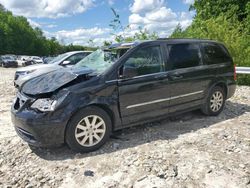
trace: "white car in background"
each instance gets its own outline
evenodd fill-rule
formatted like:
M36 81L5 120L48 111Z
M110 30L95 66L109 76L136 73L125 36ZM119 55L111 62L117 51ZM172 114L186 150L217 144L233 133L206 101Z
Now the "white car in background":
M37 56L27 56L29 57L24 60L26 61L23 61L22 66L25 66L23 67L36 64L42 64L43 62L42 58L41 58Z
M35 77L61 68L73 66L74 65L81 60L91 53L93 52L91 51L72 51L74 52L69 52L59 55L47 64L39 64L31 65L26 67L18 68L16 71L14 79L14 83L15 87L19 87L25 82Z
M29 56L18 56L17 61L19 67L24 66L25 62L27 62L29 60Z
M30 61L31 61L35 64L39 64L43 63L43 62L42 58L41 58L37 56L32 56L30 57Z

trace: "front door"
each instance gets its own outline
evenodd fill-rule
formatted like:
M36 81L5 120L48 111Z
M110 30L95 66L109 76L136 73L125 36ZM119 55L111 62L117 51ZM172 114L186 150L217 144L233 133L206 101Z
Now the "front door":
M121 111L122 120L124 125L131 123L135 123L140 122L147 121L158 116L168 113L168 110L170 93L168 89L168 81L167 74L165 71L165 65L162 54L163 52L161 45L155 45L153 46L148 46L135 50L125 61L121 69L120 73L122 77L118 83L119 91L120 113Z

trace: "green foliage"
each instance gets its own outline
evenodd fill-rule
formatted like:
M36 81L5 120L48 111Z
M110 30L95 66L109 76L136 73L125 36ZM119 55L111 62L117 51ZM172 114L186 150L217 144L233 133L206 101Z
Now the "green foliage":
M173 32L171 36L171 38L179 38L183 37L184 33L183 34L184 30L183 32L182 28L180 24L178 24Z
M250 86L250 75L246 75L240 74L242 75L237 75L237 84L242 85L246 85Z
M178 25L171 36L173 38L193 38L212 39L224 43L229 50L234 60L234 63L238 66L245 66L250 67L250 14L250 3L246 0L220 0L216 1L210 0L196 0L194 4L190 8L196 11L196 15L191 26L184 30ZM250 76L240 75L238 78L238 84L246 84L250 85Z
M125 28L122 24L120 19L120 15L118 14L114 8L111 8L112 12L114 16L114 17L113 21L112 19L109 25L115 32L120 31L124 31L125 29Z
M140 28L138 32L137 32L132 36L126 36L126 33L129 33L130 29L130 27L129 25L125 26L124 27L120 19L120 15L118 14L114 8L111 8L112 12L114 16L113 21L112 19L109 25L112 29L113 31L111 34L115 37L115 41L119 43L120 42L129 42L137 40L153 40L158 38L157 32L156 34L155 32L152 33L145 29ZM113 42L109 41L104 41L104 46L107 46L111 44Z
M7 54L30 55L34 55L43 56L59 54L67 51L80 50L84 50L89 49L85 47L70 45L66 46L60 45L58 41L54 38L48 40L44 35L41 29L37 28L33 29L30 25L26 18L21 16L13 16L11 12L6 10L0 3L0 54Z
M196 18L204 20L212 18L216 18L218 16L222 13L226 13L230 12L236 15L238 20L241 21L247 17L246 9L247 3L250 1L248 0L202 0L195 0L194 4L192 6L191 4L190 10L195 10L197 14Z
M154 32L152 33L145 29L144 30L140 29L139 32L136 32L133 38L135 39L133 40L154 40L158 38L158 36L156 32Z

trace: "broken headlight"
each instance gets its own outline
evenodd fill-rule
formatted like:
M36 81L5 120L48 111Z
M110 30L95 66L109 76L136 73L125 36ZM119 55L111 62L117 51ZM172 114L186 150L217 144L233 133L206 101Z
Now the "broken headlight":
M46 112L53 111L61 105L67 96L68 96L69 92L68 90L61 90L57 95L52 97L53 98L42 98L35 100L31 106L31 108L36 109L40 110L38 111Z
M43 112L54 111L55 108L57 103L57 100L53 100L49 98L44 98L42 99L37 99L31 106L31 108L36 109L37 109Z

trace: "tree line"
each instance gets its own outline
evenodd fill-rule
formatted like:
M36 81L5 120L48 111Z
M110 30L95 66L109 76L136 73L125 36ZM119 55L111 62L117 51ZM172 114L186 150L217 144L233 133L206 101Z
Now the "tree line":
M32 28L26 18L22 16L14 16L11 12L7 10L0 4L0 55L7 54L30 55L44 56L61 54L68 51L81 50L90 50L91 48L78 45L62 45L54 38L49 39L45 37L41 29L37 27L38 28Z
M195 0L193 5L190 6L190 10L196 11L192 24L184 30L179 24L169 38L190 38L213 39L224 43L229 50L237 66L246 66L250 67L250 4L249 0ZM54 38L49 39L45 37L41 29L37 28L32 28L26 18L21 16L14 16L11 12L7 10L0 4L0 54L23 54L45 56L59 54L67 51L80 50L89 50L88 47L72 45L62 45ZM158 38L157 33L153 33L142 29L133 36L126 36L124 31L129 30L129 25L125 26L121 23L119 14L112 8L114 18L109 25L114 31L110 34L115 36L115 41L118 42L154 39ZM239 75L239 83L250 85L250 76L244 75ZM109 45L112 41L105 41L103 45L105 46Z

